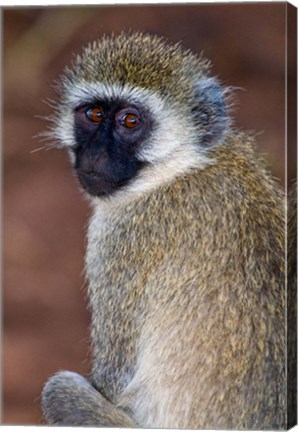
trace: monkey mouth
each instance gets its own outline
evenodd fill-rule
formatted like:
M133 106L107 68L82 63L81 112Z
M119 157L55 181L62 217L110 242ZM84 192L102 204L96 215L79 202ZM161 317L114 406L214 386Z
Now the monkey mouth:
M85 190L92 196L100 197L110 195L124 185L126 181L117 181L109 176L95 171L89 171L77 170L76 174L79 181L84 190Z

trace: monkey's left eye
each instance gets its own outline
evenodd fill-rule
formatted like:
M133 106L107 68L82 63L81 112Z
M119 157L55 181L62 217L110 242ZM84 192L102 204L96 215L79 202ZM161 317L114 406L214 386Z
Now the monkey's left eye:
M100 107L89 107L85 112L88 119L94 122L102 122L104 118L103 111Z
M121 124L127 128L132 129L130 128L134 128L140 124L140 118L134 113L128 113L124 115L123 115L121 119Z

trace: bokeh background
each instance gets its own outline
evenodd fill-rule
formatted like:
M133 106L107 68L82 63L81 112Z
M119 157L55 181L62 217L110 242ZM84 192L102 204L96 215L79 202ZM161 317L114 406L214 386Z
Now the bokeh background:
M183 45L198 53L202 51L213 61L213 71L225 84L238 87L233 115L238 128L257 131L258 147L262 153L266 153L270 167L280 183L284 185L285 89L285 36L286 2L258 4L212 4L132 6L9 8L3 10L4 43L3 90L4 137L3 152L4 175L3 282L3 351L2 360L3 412L2 422L6 424L42 424L39 395L45 380L57 370L68 369L87 374L89 369L88 326L89 320L83 274L83 262L85 230L90 210L87 202L80 193L70 169L67 154L58 150L35 150L44 145L35 136L46 128L46 124L38 117L50 114L52 109L42 101L56 96L52 86L66 64L70 64L74 53L80 51L81 45L99 37L104 33L133 29L164 35L172 42L182 41ZM295 64L290 62L288 73L295 77ZM290 165L289 172L294 172L294 166Z

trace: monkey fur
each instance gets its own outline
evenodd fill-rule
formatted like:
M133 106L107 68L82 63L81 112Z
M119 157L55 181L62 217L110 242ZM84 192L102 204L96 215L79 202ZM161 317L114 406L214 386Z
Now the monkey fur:
M288 184L287 209L287 298L286 296L287 303L286 308L287 312L286 316L287 320L287 399L287 428L291 428L297 424L297 335L296 331L297 323L297 184L296 181Z
M226 105L227 91L209 73L209 63L177 45L169 45L161 38L137 32L104 38L87 47L62 79L52 135L68 150L79 181L90 196L93 212L88 231L86 270L92 319L91 332L93 358L91 374L87 379L73 372L60 372L49 379L42 392L42 407L48 424L160 428L239 429L284 429L286 425L284 223L284 198L256 152L254 139L251 135L232 130ZM131 112L136 123L126 123Z

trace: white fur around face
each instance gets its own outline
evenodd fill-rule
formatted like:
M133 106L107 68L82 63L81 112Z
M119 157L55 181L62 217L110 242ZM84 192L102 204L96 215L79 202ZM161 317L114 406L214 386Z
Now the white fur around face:
M169 182L193 168L203 168L212 163L203 150L199 150L199 143L200 137L196 128L179 109L175 108L166 100L161 98L155 93L148 90L127 85L122 86L118 84L110 85L99 83L92 83L83 82L69 85L63 107L63 115L57 119L53 137L60 141L63 147L70 148L76 144L74 133L74 111L76 107L102 99L113 99L117 98L144 108L149 111L154 120L153 129L140 148L137 155L139 159L150 164L140 172L138 176L129 183L126 188L115 193L109 198L109 204L129 199L134 196ZM94 204L107 199L95 198Z

